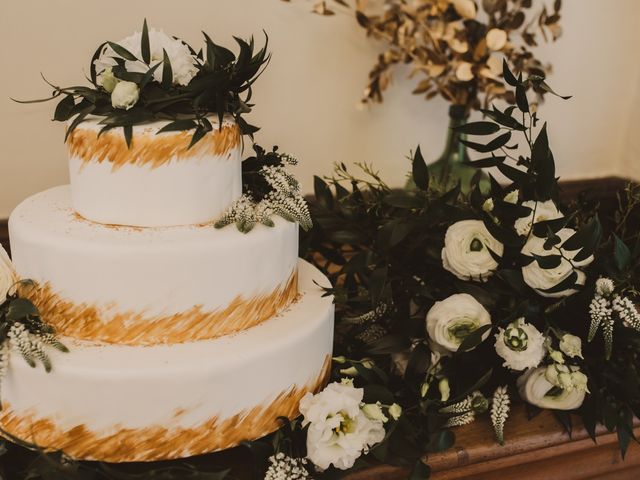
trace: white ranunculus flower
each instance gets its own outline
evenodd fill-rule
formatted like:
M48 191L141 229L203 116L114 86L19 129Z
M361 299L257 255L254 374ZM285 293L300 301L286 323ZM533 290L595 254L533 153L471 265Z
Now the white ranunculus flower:
M517 383L520 395L522 399L531 404L545 409L568 410L572 410L581 406L584 400L585 395L585 391L575 388L568 390L562 389L558 392L554 391L554 385L548 381L545 375L546 367L540 367L526 371L518 380ZM550 392L558 394L548 395Z
M519 235L528 235L534 223L561 218L563 215L552 200L542 202L538 202L530 200L522 203L523 206L531 209L529 215L516 219L514 226Z
M499 328L498 332L495 336L495 349L497 354L505 360L503 365L513 370L521 371L529 368L533 368L538 366L544 357L545 353L545 336L540 332L531 324L525 323L524 318L520 318L513 322L505 329Z
M445 243L441 254L444 268L463 280L476 280L485 281L491 275L498 265L489 250L501 257L505 247L491 235L482 221L478 220L464 220L455 223L448 228L445 237Z
M180 40L173 38L164 32L150 28L149 33L149 39L151 60L150 61L151 67L164 60L163 49L167 52L171 65L173 75L172 84L187 85L198 72L197 64L198 60L191 52L186 44ZM136 32L130 36L115 43L125 48L139 59L139 61L125 60L125 67L128 72L146 73L149 68L142 60L141 43L142 32ZM120 57L108 44L103 50L100 56L94 63L98 75L109 68L118 64L112 57ZM154 73L154 80L162 82L163 68L159 66Z
M582 345L580 337L571 334L565 333L562 337L560 341L559 347L562 352L566 354L569 358L578 357L583 358L581 348Z
M491 318L489 313L472 295L464 294L455 294L441 301L435 302L427 314L426 319L426 325L428 336L435 344L448 351L456 351L465 338L472 332L485 325L491 324ZM483 341L489 334L488 330L483 336Z
M139 98L139 89L136 83L127 81L122 81L117 83L111 94L111 102L113 107L128 110L136 104Z
M336 468L344 470L351 468L354 464L356 459L364 453L368 452L369 448L384 439L385 433L383 422L379 420L371 420L362 410L363 389L354 387L348 383L334 383L328 385L324 390L317 394L308 393L301 399L299 407L303 417L303 425L308 425L307 440L307 454L309 459L319 468L324 470L333 464Z
M10 259L5 249L0 244L0 304L6 299L7 294L11 288L17 281L17 275Z
M563 228L555 234L561 239L561 243L547 250L544 247L545 239L537 237L533 235L529 237L522 251L524 255L532 256L534 254L541 256L546 256L557 255L561 252L564 257L556 268L544 269L535 260L522 268L522 272L525 283L535 290L542 296L549 297L563 297L568 296L578 291L572 287L559 292L549 293L542 291L555 286L571 275L574 270L574 266L578 268L585 267L591 263L594 259L593 255L581 261L572 260L580 250L572 251L561 249L561 244L573 235L575 231L569 228ZM586 277L583 271L576 269L577 274L576 285L584 285Z

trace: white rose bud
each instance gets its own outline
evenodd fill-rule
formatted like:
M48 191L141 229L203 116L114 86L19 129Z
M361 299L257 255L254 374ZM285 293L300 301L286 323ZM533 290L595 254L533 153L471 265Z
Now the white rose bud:
M113 73L111 66L101 73L98 79L98 83L109 93L113 92L115 86L119 83L119 79L116 78Z
M448 228L445 237L445 243L441 254L444 268L462 280L471 280L486 281L492 275L498 264L492 255L491 251L500 257L505 249L502 244L491 235L482 221L478 220L463 220L455 223Z
M593 255L581 261L572 260L580 250L560 250L560 245L576 232L569 228L564 228L555 233L562 242L548 250L544 248L545 238L541 238L531 235L527 241L522 251L524 255L531 256L536 255L544 257L562 253L563 257L555 268L542 268L535 259L521 269L525 283L536 291L540 296L556 298L568 296L576 292L576 288L571 288L558 292L550 293L544 291L559 284L573 273L574 267L584 267L590 264L594 259ZM586 276L582 270L577 270L576 285L584 285Z
M513 322L505 329L500 328L496 335L495 348L497 354L505 360L503 365L513 370L519 370L519 371L538 366L544 357L545 353L545 336L540 332L531 324L525 323L524 318L520 318Z
M517 383L520 395L522 399L531 404L544 409L571 410L578 408L584 402L585 392L575 388L568 390L554 388L554 384L550 383L547 379L545 375L547 369L543 367L527 370L518 380Z
M394 403L389 407L388 412L389 414L394 420L398 420L399 418L402 414L402 408L399 404L395 403Z
M449 399L450 395L450 386L447 377L443 378L439 381L438 386L442 402L446 402Z
M139 89L136 83L127 81L122 81L117 84L111 94L112 107L116 108L128 110L136 104L139 98Z
M580 337L574 335L568 334L564 334L561 339L559 346L561 351L571 358L578 357L582 358L581 345L581 341Z
M468 294L454 294L446 299L436 302L427 313L426 324L428 336L433 342L445 350L453 352L457 351L460 345L468 335L482 326L491 324L491 318L489 312L472 296ZM489 330L483 336L483 340L489 336Z
M371 420L377 420L383 422L381 423L385 423L388 421L388 417L385 416L382 410L381 406L379 402L373 404L365 404L362 408L363 413Z
M534 223L561 218L563 216L553 201L550 200L542 202L528 201L523 202L522 205L531 209L531 212L526 216L517 219L514 225L516 230L519 235L528 235Z

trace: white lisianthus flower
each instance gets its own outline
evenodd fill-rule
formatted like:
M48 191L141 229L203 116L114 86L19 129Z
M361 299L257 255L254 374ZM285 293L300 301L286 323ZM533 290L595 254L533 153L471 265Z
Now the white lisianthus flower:
M497 354L505 360L503 365L513 370L521 371L529 368L533 368L538 366L544 357L545 353L545 336L540 332L531 324L525 323L524 318L520 318L508 325L506 329L499 328L498 332L495 336L495 349Z
M457 351L459 346L468 335L482 326L491 324L491 318L489 313L472 295L464 294L455 294L441 301L435 302L427 314L426 319L426 327L429 338L440 347L448 351ZM483 336L483 340L489 336L488 330Z
M557 285L571 275L576 267L577 276L576 285L584 285L586 277L585 273L578 268L588 266L594 259L593 255L581 261L573 261L579 250L572 251L561 249L561 244L574 234L575 230L568 228L563 228L555 234L561 239L561 243L546 250L544 247L545 239L531 235L522 250L523 255L533 256L533 254L540 256L563 255L559 265L553 268L543 269L535 259L521 269L524 281L540 295L546 297L563 297L568 296L576 292L576 288L569 288L559 292L549 293L544 291Z
M551 383L547 379L545 375L546 367L539 367L534 369L530 369L518 378L517 384L521 398L531 404L545 409L568 410L572 410L581 406L584 400L585 395L585 391L575 388L568 390L557 388Z
M445 237L445 243L441 254L444 268L463 280L473 280L486 281L488 277L492 275L498 264L490 252L490 250L500 257L503 253L505 247L491 235L482 221L478 220L464 220L455 223L448 228Z
M383 422L379 420L371 420L362 410L363 389L353 387L353 385L334 382L328 385L324 390L317 394L308 393L301 399L299 407L303 417L303 426L308 425L307 440L307 456L317 467L323 470L332 465L339 469L345 470L351 468L359 456L368 452L369 448L384 439L385 433Z
M111 102L113 107L116 108L128 110L136 104L139 98L139 89L136 83L127 81L124 81L117 83L111 94Z
M578 357L583 358L581 349L582 343L580 337L571 334L566 333L562 337L560 341L559 347L562 352L566 354L569 358Z
M16 283L18 278L12 263L5 249L0 244L0 303L4 302L11 287Z
M186 44L180 40L173 38L164 32L150 28L149 33L150 55L150 67L163 61L164 56L163 49L166 51L171 64L173 76L172 84L187 85L198 72L197 64L198 60L191 52ZM149 68L142 60L141 43L142 32L136 32L130 36L115 43L126 49L140 60L136 61L125 60L125 69L130 72L146 73ZM108 44L103 50L99 58L93 62L98 75L117 64L113 57L121 58ZM159 66L154 73L154 80L162 82L163 68Z
M523 206L531 209L531 212L527 216L516 219L514 226L519 235L528 235L534 223L561 218L563 215L552 200L548 200L543 202L538 202L530 200L522 203Z

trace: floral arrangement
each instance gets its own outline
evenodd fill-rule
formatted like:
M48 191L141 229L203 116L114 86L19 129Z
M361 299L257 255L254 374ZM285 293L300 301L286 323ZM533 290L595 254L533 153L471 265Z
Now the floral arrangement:
M497 99L505 99L513 103L515 99L502 78L502 58L506 58L515 69L528 75L546 76L551 68L539 61L529 49L537 45L540 35L546 40L556 40L561 34L560 20L561 0L554 1L550 12L544 4L536 14L531 13L534 2L530 0L420 0L409 2L398 0L371 1L367 0L356 0L353 8L358 25L366 31L366 35L385 44L385 50L379 55L369 74L369 82L363 93L363 103L381 102L385 91L392 82L392 72L395 66L407 64L411 66L410 76L419 78L413 93L424 96L427 100L439 95L454 105L462 106L468 115L470 109L485 108ZM337 8L350 7L345 0L321 1L314 2L313 12L322 15L333 15L336 11L327 4L332 2ZM540 95L545 93L544 84L532 85Z
M226 48L217 44L204 32L205 47L197 52L183 40L149 27L145 19L142 30L117 42L107 41L99 46L92 57L89 68L91 86L61 87L49 84L54 90L50 98L20 102L24 103L41 102L62 97L56 107L53 120L70 121L65 138L90 115L101 117L102 132L121 126L128 144L132 141L132 126L155 120L172 120L161 131L194 129L191 146L213 128L207 117L217 115L220 125L225 114L234 116L243 134L253 135L258 129L244 120L242 115L251 111L251 87L270 59L265 46L256 52L253 37L248 41L233 37L240 49L238 55Z
M34 288L34 283L28 280L19 280L8 255L4 248L0 245L0 320L0 383L6 372L10 355L14 351L20 354L31 367L35 368L39 361L48 373L52 368L51 361L46 351L49 346L63 352L68 352L67 348L56 338L54 329L43 321L36 306L29 300L20 296L19 291L25 288Z
M271 216L277 215L291 222L298 222L303 229L307 230L311 228L312 222L306 201L300 192L298 180L286 170L286 166L297 165L297 159L287 154L278 152L278 147L273 147L272 151L267 151L257 144L253 144L255 155L247 158L242 162L243 195L230 206L215 224L215 228L222 228L230 224L235 224L238 230L244 233L251 231L256 224L262 224L269 227L275 226Z

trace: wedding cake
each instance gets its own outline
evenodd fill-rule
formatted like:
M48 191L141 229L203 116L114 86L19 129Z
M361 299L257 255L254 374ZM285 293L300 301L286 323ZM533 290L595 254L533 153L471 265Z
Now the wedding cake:
M60 450L72 458L115 462L148 461L180 458L227 448L272 432L280 426L279 417L296 417L301 396L322 389L329 375L333 332L333 306L331 297L322 295L328 281L318 270L298 258L298 223L278 217L255 224L246 234L233 226L215 228L213 223L240 199L243 191L240 126L232 116L209 115L210 128L194 143L194 129L167 129L168 119L135 124L131 129L100 130L99 116L68 126L70 185L55 187L27 198L13 211L9 223L12 260L17 276L36 283L20 285L20 294L31 300L70 352L51 352L52 371L32 367L19 355L11 355L2 384L0 427L7 433L48 450Z

